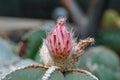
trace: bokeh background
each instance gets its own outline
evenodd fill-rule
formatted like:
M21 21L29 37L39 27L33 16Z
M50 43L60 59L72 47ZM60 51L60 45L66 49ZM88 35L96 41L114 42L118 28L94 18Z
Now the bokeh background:
M91 72L95 75L101 80L120 80L120 0L0 0L0 77L4 76L9 72L19 67L27 65L33 63L41 63L39 55L39 49L41 46L44 38L46 38L46 34L53 28L55 24L57 19L60 17L66 17L67 19L67 26L71 29L73 29L75 39L76 37L78 41L84 39L88 37L93 37L95 40L95 44L86 48L84 54L80 59L78 67L81 68L86 69Z

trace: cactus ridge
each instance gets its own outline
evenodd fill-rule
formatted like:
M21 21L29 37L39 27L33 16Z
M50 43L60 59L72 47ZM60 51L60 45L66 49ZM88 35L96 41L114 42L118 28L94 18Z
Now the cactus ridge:
M32 74L32 73L29 74L30 73L26 74L23 74L23 76L26 76L24 75L28 76L29 75L29 78L32 79L30 77L33 75L35 75L36 75L37 74L37 75L38 78L39 73L38 75L37 73L38 73L39 70L42 71L41 75L40 76L41 80L55 80L60 76L66 79L62 79L61 80L66 80L67 72L69 74L70 72L70 74L75 76L76 74L80 74L78 75L83 76L84 74L84 77L89 78L91 80L99 80L89 72L85 70L79 69L75 69L67 70L63 72L61 72L59 68L55 66L50 67L42 66L44 65L34 64L30 64L32 65L25 66L11 72L5 76L1 78L3 79L0 80L9 80L10 76L13 80L17 80L14 78L17 78L17 76L21 76L22 74L18 72L22 72L21 71L24 73L27 69L29 72L29 70L33 71L36 70L37 72L36 74L35 73L35 72ZM76 79L74 79L74 80L78 79L76 80L80 80L81 79L76 77ZM55 74L56 76L57 74L56 78L54 79L53 77L56 77L54 76ZM60 73L60 75L58 75L57 76L58 73ZM16 72L17 74L18 75L15 74ZM14 77L11 76L15 75L14 76ZM60 79L59 79L56 80L60 80ZM57 69L57 73L56 72ZM19 78L18 80L20 80ZM82 80L84 80L83 78ZM74 74L75 72L75 75Z

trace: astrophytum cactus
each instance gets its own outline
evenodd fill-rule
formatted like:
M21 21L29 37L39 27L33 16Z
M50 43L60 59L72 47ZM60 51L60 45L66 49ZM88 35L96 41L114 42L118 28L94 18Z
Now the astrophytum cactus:
M84 40L82 40L77 44L74 39L73 37L73 33L70 32L68 28L67 26L66 28L66 23L65 25L66 19L64 18L59 18L56 25L55 26L52 31L53 32L48 33L47 39L45 40L44 41L43 45L40 51L40 55L44 64L44 65L49 66L57 66L61 68L63 70L73 69L76 68L78 59L82 54L83 49L89 44L91 44L95 41L94 40L93 38L88 38Z
M13 71L2 78L2 80L98 80L98 78L97 78L89 72L85 70L79 69L76 67L78 62L79 57L82 55L82 52L85 47L89 44L92 44L94 41L94 39L90 38L88 38L84 40L82 40L77 44L72 35L73 35L66 26L65 23L65 18L62 18L58 19L57 23L51 32L49 33L48 34L47 38L45 39L42 46L40 50L40 54L42 62L44 65L37 64L33 64L26 66L22 68L16 69L18 70Z

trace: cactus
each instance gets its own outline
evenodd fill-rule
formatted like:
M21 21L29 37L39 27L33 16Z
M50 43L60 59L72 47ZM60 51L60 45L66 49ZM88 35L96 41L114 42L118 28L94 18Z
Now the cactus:
M27 66L31 64L35 64L37 63L31 60L27 59L24 60L20 59L19 60L15 60L11 63L6 64L8 65L3 64L5 65L0 65L0 78L4 76L10 72L17 69L18 68L20 68L22 66Z
M42 62L39 56L39 51L38 51L35 57L34 61L38 62L38 63L42 64Z
M33 64L35 65L31 65L24 67L20 68L14 71L3 77L2 78L1 80L42 80L43 77L45 73L48 68L40 65L35 64L37 65ZM89 74L86 74L88 73L81 70L70 70L66 72L62 73L64 72L59 71L59 69L55 70L57 71L54 71L48 80L94 80L90 75L89 77Z
M97 76L100 80L119 80L120 78L116 76L118 72L119 71L114 71L106 67L102 66L99 66L101 67L97 67L99 68L92 72L92 73Z
M61 18L59 19L58 19L57 23L53 29L52 32L48 33L48 35L46 39L44 41L42 46L40 50L40 56L43 64L42 65L36 64L29 65L22 68L20 68L10 73L2 78L2 80L21 80L55 80L98 80L98 78L97 78L89 72L85 70L79 69L77 67L78 62L79 58L82 54L83 49L88 45L93 43L94 41L94 39L92 38L88 38L84 40L82 40L77 44L73 38L71 31L70 33L69 31L65 24L65 18Z
M79 61L79 68L85 68L89 71L93 73L95 75L101 80L119 80L120 78L119 76L118 78L118 75L120 72L119 59L115 52L111 50L108 48L101 46L96 47L98 46L90 48L87 50L86 49L85 55L82 56ZM81 66L82 65L84 66Z
M120 51L119 47L120 48L119 42L120 40L120 28L108 28L103 30L98 34L97 39L97 41L101 44L106 46L114 50L119 53Z
M0 77L1 77L5 75L9 72L19 67L23 66L27 66L27 65L35 63L34 61L27 59L23 60L18 57L19 56L14 55L13 51L12 53L11 45L9 45L9 43L5 40L1 38L0 39L0 57L1 55L0 60Z
M29 58L34 59L36 55L39 50L39 48L42 44L43 40L46 36L46 34L45 30L38 29L40 30L35 30L30 32L23 37L23 42L22 40L21 47L19 53L20 56L24 58Z
M36 62L40 62L35 58L39 58L37 57L38 55L37 54L39 50L39 49L41 46L43 42L43 39L46 38L46 32L50 31L52 27L54 24L55 23L49 22L51 23L46 23L41 29L33 30L29 32L24 36L20 46L19 55L20 56L23 58L30 58L36 60L38 61Z
M1 38L0 39L0 57L1 55L0 60L0 66L3 65L8 65L6 64L11 63L17 60L19 60L19 58L14 55L11 48L10 47L10 46L7 42L7 41Z
M118 73L117 71L115 75L116 79L116 80L120 80L120 67Z
M12 72L4 77L3 78L2 80L10 80L8 79L13 80L41 80L42 76L45 74L46 68L42 66L36 65L37 66L33 65L29 65L29 66L24 67L16 70ZM63 80L62 76L63 78L63 75L61 73L56 71L52 76L52 77L54 77L49 80L54 80L55 76L57 79L57 75L59 75L59 76L58 80Z

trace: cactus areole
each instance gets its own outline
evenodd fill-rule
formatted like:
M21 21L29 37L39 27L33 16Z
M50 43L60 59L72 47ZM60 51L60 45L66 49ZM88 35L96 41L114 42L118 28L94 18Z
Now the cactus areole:
M93 43L94 41L94 39L92 38L88 38L84 40L82 40L78 43L74 42L76 41L74 40L72 35L73 35L69 30L67 26L66 28L66 18L62 18L64 17L60 18L59 18L57 22L57 23L53 29L50 33L49 32L46 40L44 40L43 48L42 46L40 50L40 55L42 58L42 60L44 64L44 65L48 66L46 65L53 66L57 66L61 68L61 70L66 70L76 68L77 63L78 59L81 55L84 48L89 44Z

